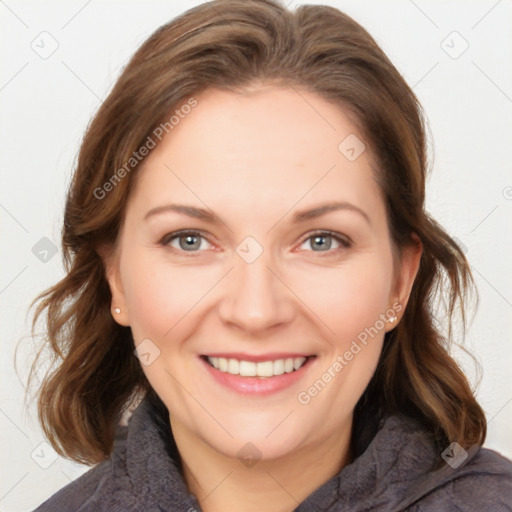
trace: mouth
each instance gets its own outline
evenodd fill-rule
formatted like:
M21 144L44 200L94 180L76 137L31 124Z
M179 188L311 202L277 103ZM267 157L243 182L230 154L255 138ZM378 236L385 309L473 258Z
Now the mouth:
M223 373L227 373L233 375L238 375L242 377L250 377L269 378L297 371L305 364L309 356L292 357L273 359L258 362L244 359L210 356L203 356L209 365Z
M264 395L282 390L293 385L303 376L317 355L293 354L272 354L255 356L246 354L224 354L213 354L200 356L207 371L216 382L232 390L245 395Z

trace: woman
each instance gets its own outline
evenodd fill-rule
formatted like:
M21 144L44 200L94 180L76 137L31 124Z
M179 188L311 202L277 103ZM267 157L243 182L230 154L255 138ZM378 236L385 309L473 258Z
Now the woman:
M368 33L349 17L330 7L301 6L294 13L269 0L218 0L198 6L156 31L135 54L87 130L67 200L63 236L67 276L42 296L35 318L47 313L48 341L57 363L42 384L38 412L46 435L59 454L96 466L41 505L37 510L277 511L512 510L512 464L498 454L483 448L486 420L465 377L449 355L435 317L440 281L445 280L449 317L462 303L472 278L462 250L424 210L426 155L423 117L414 94Z

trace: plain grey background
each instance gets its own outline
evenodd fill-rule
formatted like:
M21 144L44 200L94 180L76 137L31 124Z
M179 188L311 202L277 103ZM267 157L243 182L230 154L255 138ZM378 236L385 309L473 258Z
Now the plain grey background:
M65 2L0 0L0 35L2 52L0 82L0 167L1 171L0 214L2 265L0 271L1 344L0 443L0 512L30 510L87 469L58 457L44 441L33 406L26 414L23 407L24 383L33 346L29 336L28 305L35 295L62 277L59 242L65 191L83 132L124 65L137 48L158 26L201 1L156 1L73 0ZM512 458L511 424L512 420L512 346L510 333L512 325L511 219L512 201L511 143L512 125L512 69L509 64L512 53L512 0L455 1L427 0L301 2L286 0L292 8L301 3L318 3L336 6L359 21L374 36L415 91L424 107L432 133L431 148L432 174L428 184L428 210L465 246L480 293L480 306L467 333L466 344L482 365L482 376L477 393L489 419L486 445ZM472 361L460 350L454 352L475 385L477 379ZM15 345L23 338L18 354L19 376L13 364Z

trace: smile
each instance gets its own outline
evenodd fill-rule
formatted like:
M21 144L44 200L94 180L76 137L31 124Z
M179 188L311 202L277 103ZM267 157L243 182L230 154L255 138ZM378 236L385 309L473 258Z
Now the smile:
M264 396L282 391L295 385L305 374L317 358L317 356L298 353L278 353L257 355L244 353L216 353L208 355L202 355L199 359L207 373L215 382L224 388L243 395Z
M306 362L307 357L294 357L263 361L259 362L220 357L207 357L208 363L214 368L224 373L228 373L232 375L238 375L242 377L256 377L267 378L282 375L286 373L291 373L301 368Z

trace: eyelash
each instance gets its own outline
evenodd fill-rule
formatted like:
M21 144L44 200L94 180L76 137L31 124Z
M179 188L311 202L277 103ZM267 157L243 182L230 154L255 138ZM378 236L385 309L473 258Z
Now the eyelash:
M348 249L352 247L353 243L349 238L338 233L326 230L309 233L307 236L303 237L299 245L301 245L305 242L316 237L330 237L340 244L341 247L325 250L327 251L315 251L311 250L306 252L318 253L319 257L331 255L340 251ZM200 231L186 230L173 232L166 235L162 238L159 244L190 257L195 257L203 251L186 251L179 249L170 246L170 242L176 239L187 236L195 236L200 237L210 243L207 236Z

